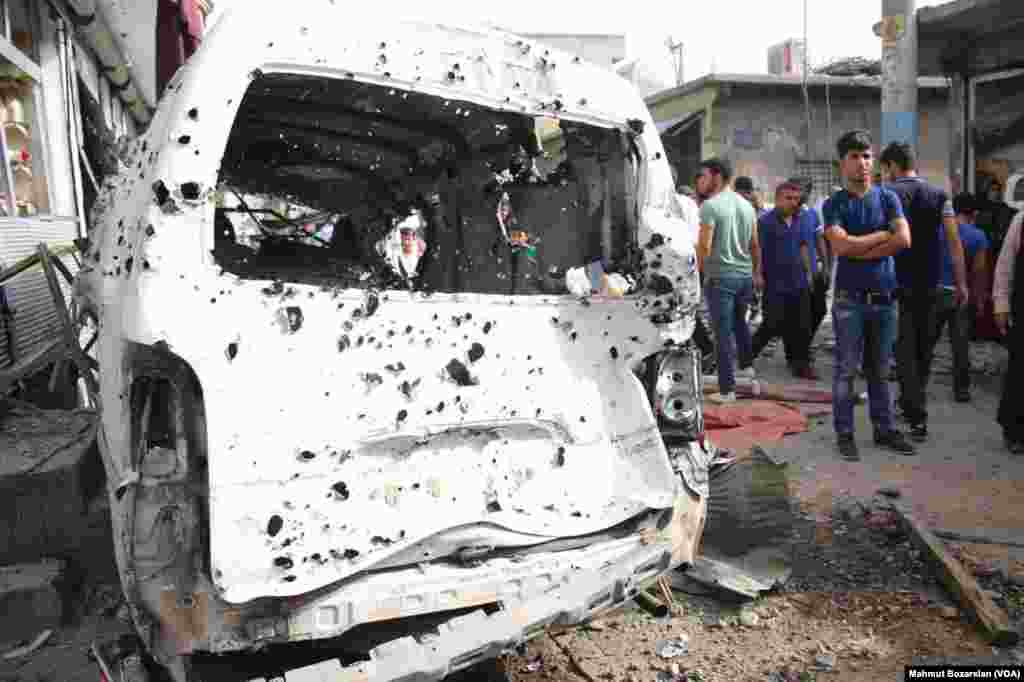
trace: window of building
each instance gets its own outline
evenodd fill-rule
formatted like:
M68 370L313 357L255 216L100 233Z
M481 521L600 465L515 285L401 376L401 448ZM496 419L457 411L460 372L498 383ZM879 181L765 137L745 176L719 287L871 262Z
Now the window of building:
M837 162L829 160L802 160L797 162L797 175L801 177L810 178L813 184L813 189L811 195L811 202L831 195L833 187L841 185Z
M0 54L0 152L5 162L0 178L0 216L31 216L50 212L49 195L44 163L43 120L40 103L38 80L11 59L12 55Z

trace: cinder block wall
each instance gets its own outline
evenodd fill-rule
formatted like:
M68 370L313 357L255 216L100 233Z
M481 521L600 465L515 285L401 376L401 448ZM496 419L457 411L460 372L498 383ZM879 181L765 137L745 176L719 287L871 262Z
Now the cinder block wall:
M881 137L881 105L879 89L866 87L830 87L831 138L828 133L826 99L823 85L809 88L812 117L812 133L809 156L805 150L806 120L802 88L793 86L721 85L714 105L715 115L705 137L704 148L733 161L737 175L752 176L766 200L770 201L776 185L799 171L799 160L829 162L836 159L835 141L843 132L855 128L869 129L877 142ZM921 174L934 183L950 188L947 170L951 130L946 89L922 89L919 96L920 137L918 153Z

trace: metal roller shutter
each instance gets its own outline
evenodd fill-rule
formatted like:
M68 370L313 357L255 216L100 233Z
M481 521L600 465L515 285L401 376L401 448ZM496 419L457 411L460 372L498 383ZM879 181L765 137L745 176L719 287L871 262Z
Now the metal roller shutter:
M40 348L43 343L60 333L59 320L44 276L40 268L24 272L5 285L8 301L15 313L10 323L10 332L13 336L15 357L22 357ZM77 235L77 222L73 219L0 220L0 261L9 265L35 252L40 242L44 242L51 246L69 244ZM9 331L6 320L0 319L0 366L8 366L12 361L8 350L7 335ZM72 273L76 273L74 258L67 256L61 259ZM59 277L66 300L70 300L70 287Z

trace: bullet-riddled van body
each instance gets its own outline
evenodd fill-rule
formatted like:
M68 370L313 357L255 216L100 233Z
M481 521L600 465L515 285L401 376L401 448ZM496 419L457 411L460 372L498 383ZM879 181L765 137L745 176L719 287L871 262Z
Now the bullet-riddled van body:
M708 456L703 447L698 358L688 343L700 290L695 261L659 138L639 94L614 73L509 34L363 16L328 1L294 3L271 14L234 12L223 17L167 89L149 130L100 198L77 292L79 303L99 320L101 448L108 474L118 564L140 636L179 682L239 675L238 653L297 652L343 679L434 679L510 649L554 623L573 624L625 601L664 572L693 559L705 518ZM276 672L254 668L252 679Z

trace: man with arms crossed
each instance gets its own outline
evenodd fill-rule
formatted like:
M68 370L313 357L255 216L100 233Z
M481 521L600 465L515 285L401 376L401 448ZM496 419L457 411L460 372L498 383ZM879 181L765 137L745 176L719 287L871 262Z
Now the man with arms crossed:
M836 364L833 383L833 409L839 455L849 461L859 460L858 448L854 438L854 382L866 350L871 350L867 376L870 409L875 445L906 455L915 454L914 448L895 427L890 391L883 368L887 368L897 330L897 320L894 294L896 280L893 256L911 245L910 229L895 193L872 184L872 141L868 131L854 130L843 135L837 142L841 173L846 182L846 189L833 194L823 205L825 233L836 257L836 279L832 314L836 338ZM865 350L865 336L873 347Z

